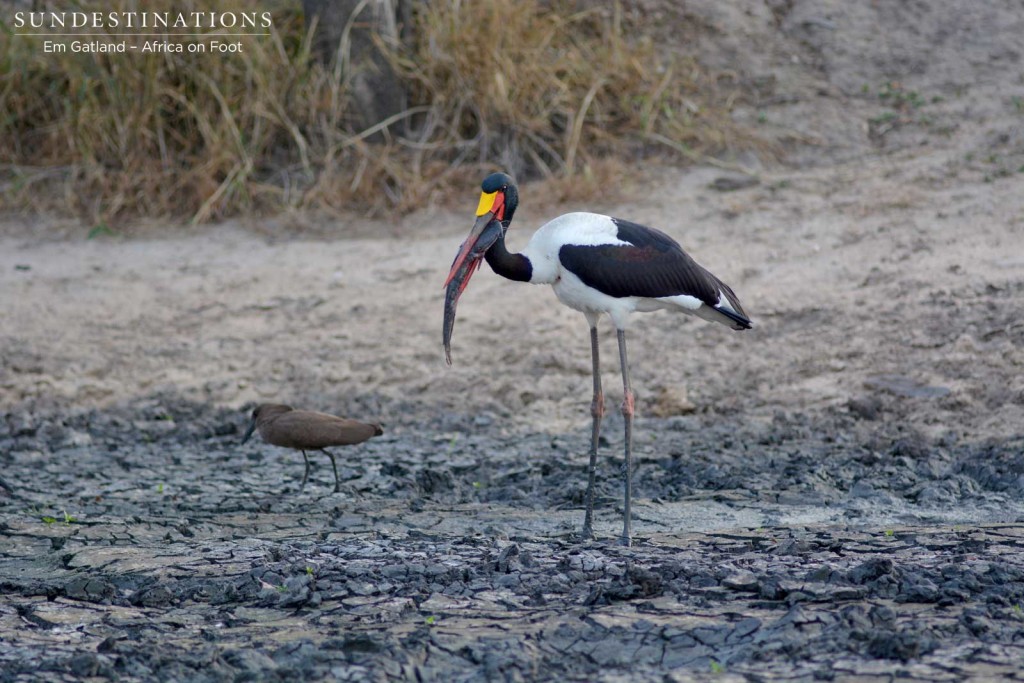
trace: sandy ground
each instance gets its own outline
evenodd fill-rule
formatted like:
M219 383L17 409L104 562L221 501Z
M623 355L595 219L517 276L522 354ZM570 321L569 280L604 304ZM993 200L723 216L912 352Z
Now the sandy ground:
M678 11L701 26L707 61L732 65L763 92L735 112L788 150L786 166L738 150L732 161L755 169L759 183L733 192L714 189L718 168L643 167L603 204L548 206L530 201L543 191L526 183L508 242L520 248L536 226L566 210L596 210L661 228L736 290L755 325L743 333L666 312L634 316L630 350L637 409L637 547L629 552L607 544L617 531L622 418L609 414L601 456L599 542L581 547L572 536L580 522L591 383L587 326L546 289L505 281L482 269L461 300L449 369L440 344L444 275L472 219L478 189L466 187L465 210L427 209L394 223L345 218L311 234L286 221L153 231L144 239L54 237L45 219L7 217L0 233L0 527L12 546L0 554L0 663L11 680L32 680L35 665L70 680L89 675L141 679L189 675L366 679L562 680L687 680L709 676L780 679L902 676L925 680L1012 675L1019 660L1024 459L1024 92L1019 66L1022 13L1013 3L929 5L687 3ZM385 423L388 433L343 460L344 493L329 495L330 472L319 463L309 488L297 492L302 459L260 444L236 446L249 405L275 400ZM602 326L604 385L611 406L621 398L613 330ZM666 23L677 10L652 2Z
M440 348L441 284L470 217L428 212L407 221L397 239L383 223L380 238L317 240L268 238L225 225L200 235L142 240L49 241L4 237L0 251L0 285L4 292L2 389L4 406L101 406L164 390L223 405L276 400L401 423L409 403L424 409L495 413L499 423L552 431L587 428L590 386L588 335L583 317L559 305L548 289L507 282L486 271L476 277L461 304L453 346L454 367L446 368ZM600 209L665 229L738 292L756 326L743 334L666 312L636 316L630 335L634 381L644 414L673 414L691 402L697 410L742 410L749 420L766 420L779 408L841 406L894 382L945 388L949 395L908 399L910 424L933 435L952 430L959 438L980 439L1013 435L1024 421L1024 326L1018 318L1024 296L1024 201L1016 175L985 182L954 151L917 149L822 169L770 173L758 187L723 194L708 187L720 173L710 169L666 170L641 201ZM528 185L509 241L519 247L545 218L530 209ZM621 396L613 330L603 326L605 384L610 397Z
M666 26L688 26L709 65L729 68L758 88L734 113L783 146L790 167L771 166L742 150L733 161L759 171L760 185L731 193L708 188L720 173L710 168L637 168L610 194L630 200L581 206L537 206L526 184L509 243L518 247L547 219L571 209L595 210L655 226L675 236L698 260L734 286L755 321L755 329L742 335L662 313L638 317L631 335L634 374L644 410L670 413L684 390L698 410L741 410L759 420L778 408L841 405L864 394L873 377L890 374L951 390L941 401L922 401L912 423L925 430L960 429L964 437L981 439L1013 433L1022 416L1020 299L1024 256L1024 207L1020 193L1024 154L1024 90L1017 39L1024 29L1024 17L1013 1L979 5L949 0L927 7L850 7L848 3L638 3L635 10ZM467 187L464 211L428 209L395 223L349 218L320 229L326 239L297 238L291 226L303 219L217 226L192 234L170 226L163 240L82 239L86 226L57 242L45 219L8 217L0 230L0 287L4 293L0 406L101 406L166 389L224 406L259 400L283 400L342 411L377 412L384 421L403 421L389 410L394 402L465 412L493 411L502 423L556 431L584 425L589 389L588 339L582 317L560 306L545 289L506 282L486 272L478 276L462 301L451 370L439 354L441 284L451 257L469 226L477 188ZM615 387L615 353L605 353L606 387ZM603 346L612 352L615 337L604 328Z

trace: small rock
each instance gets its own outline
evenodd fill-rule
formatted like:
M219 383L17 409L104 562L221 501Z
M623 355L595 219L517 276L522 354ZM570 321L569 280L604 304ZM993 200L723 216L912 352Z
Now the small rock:
M761 625L761 621L753 617L743 619L736 624L726 640L729 642L735 642L749 636L759 629Z
M657 417L664 418L690 414L696 411L697 407L688 397L688 392L685 385L675 385L670 387L663 387L654 399L650 407L651 414Z
M908 377L897 375L879 375L867 378L864 384L867 388L886 391L897 396L909 398L935 398L949 395L952 391L947 387L928 385Z
M756 176L741 174L732 174L716 177L709 186L712 189L722 192L727 192L734 191L751 187L758 185L760 181Z
M876 579L893 571L893 564L891 560L887 558L873 558L849 570L847 576L848 580L855 585L860 585Z
M721 581L721 585L732 590L743 591L753 591L758 590L760 584L756 576L751 572L745 570L741 570L727 576Z
M881 398L877 396L872 395L856 398L852 398L847 402L847 407L851 415L859 419L870 421L874 421L880 418L884 408L884 404Z
M115 593L115 588L106 581L86 576L79 576L68 582L64 588L65 595L70 599L101 603L109 602Z

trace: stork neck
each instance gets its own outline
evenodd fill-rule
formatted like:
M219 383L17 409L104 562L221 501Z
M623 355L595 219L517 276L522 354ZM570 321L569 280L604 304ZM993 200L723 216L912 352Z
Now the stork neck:
M485 253L485 257L492 270L497 274L510 280L528 282L532 275L532 265L527 257L518 253L510 253L506 247L504 233Z

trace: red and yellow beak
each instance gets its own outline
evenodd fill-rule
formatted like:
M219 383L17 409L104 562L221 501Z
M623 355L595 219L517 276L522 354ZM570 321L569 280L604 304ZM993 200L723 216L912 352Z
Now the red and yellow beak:
M505 200L503 191L490 193L482 193L476 214L477 218L469 234L460 247L444 284L446 290L443 338L447 361L450 365L450 339L454 324L456 306L459 298L488 250L503 234L505 229L501 222L505 212Z
M444 284L445 288L449 285L468 258L473 254L477 263L498 237L499 233L486 230L494 220L501 222L504 212L504 194L499 191L491 193L482 193L479 202L476 213L477 218L469 234L462 244ZM464 281L460 293L475 269L473 265ZM494 237L488 242L482 242L481 238L486 231L488 237Z

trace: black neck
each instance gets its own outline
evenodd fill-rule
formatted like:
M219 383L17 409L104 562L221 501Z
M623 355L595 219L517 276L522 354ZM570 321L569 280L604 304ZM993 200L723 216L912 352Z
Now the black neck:
M505 243L504 232L501 236L487 251L485 257L492 270L497 274L510 280L528 282L532 275L532 266L528 258L521 254L514 254L509 252Z

